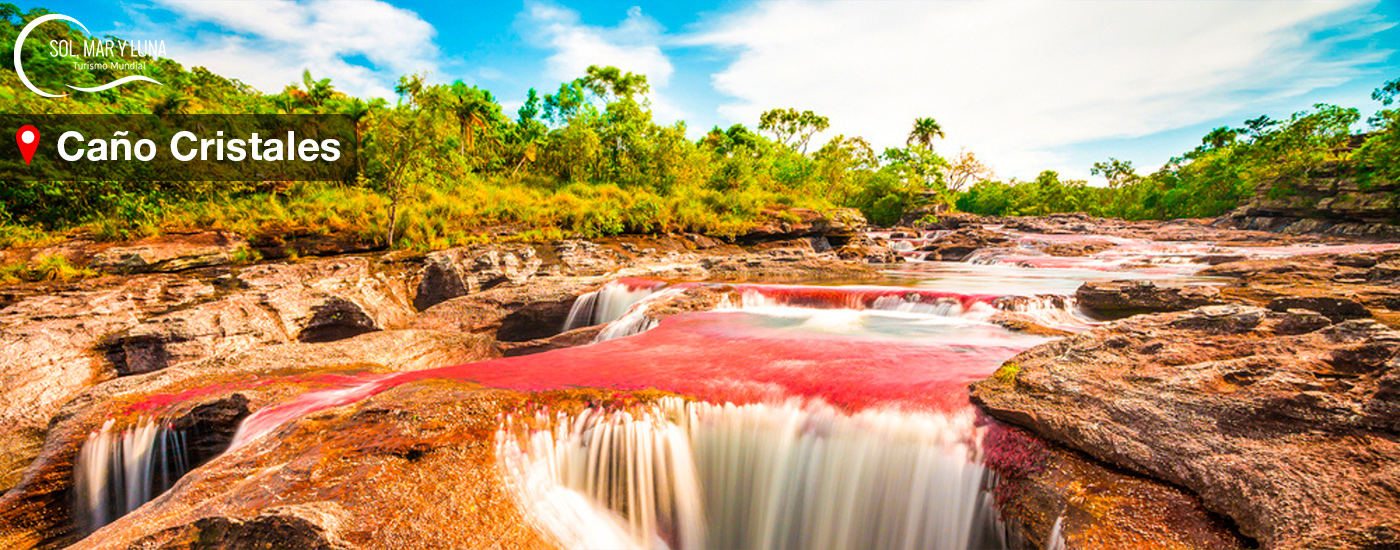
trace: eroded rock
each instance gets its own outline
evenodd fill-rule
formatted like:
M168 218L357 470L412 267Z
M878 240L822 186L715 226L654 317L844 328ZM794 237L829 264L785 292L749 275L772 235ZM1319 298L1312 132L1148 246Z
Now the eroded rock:
M1112 318L1142 313L1155 312L1180 311L1206 305L1222 303L1219 289L1213 286L1204 285L1160 286L1150 281L1121 280L1106 282L1091 282L1083 284L1076 292L1075 297L1082 308L1101 316Z
M1192 490L1208 508L1233 518L1243 533L1272 549L1337 548L1379 548L1400 538L1400 445L1395 428L1395 380L1400 334L1370 320L1352 320L1299 334L1297 326L1317 323L1312 312L1271 312L1254 306L1208 306L1187 312L1137 316L1024 352L1006 363L996 377L972 385L972 398L997 418L1029 428L1045 438L1085 452L1100 460Z

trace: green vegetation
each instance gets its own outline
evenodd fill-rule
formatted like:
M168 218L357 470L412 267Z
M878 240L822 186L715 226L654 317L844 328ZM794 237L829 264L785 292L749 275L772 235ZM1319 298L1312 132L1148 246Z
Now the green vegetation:
M1148 176L1137 176L1128 162L1112 161L1096 166L1114 185L1100 189L1047 172L1029 182L995 182L984 164L966 150L949 160L933 150L944 129L932 118L915 119L905 147L876 152L864 138L838 135L818 146L814 137L831 126L827 117L786 107L765 112L754 127L715 128L696 141L688 140L684 123L660 124L653 119L647 77L596 65L552 93L530 92L523 108L508 114L489 91L460 82L434 85L418 74L399 79L397 102L352 98L309 73L276 94L263 93L199 67L187 69L172 60L143 58L146 74L165 84L128 86L53 100L28 93L11 70L0 70L0 96L9 112L43 114L349 114L356 122L360 170L354 182L173 182L63 181L7 182L0 188L0 247L41 243L77 230L105 239L128 239L174 230L222 227L258 241L287 235L340 234L385 246L426 250L503 238L534 239L677 231L732 236L790 208L857 208L876 224L895 224L923 206L1005 215L1078 211L1137 219L1217 215L1233 207L1260 182L1301 177L1328 163L1345 162L1368 179L1395 181L1400 134L1396 111L1385 111L1371 121L1375 134L1359 150L1341 150L1359 116L1356 110L1324 106L1281 123L1260 117L1240 129L1216 129L1201 146ZM85 37L61 23L41 25L24 44L26 73L42 89L107 82L126 73L87 70L48 55L48 41L68 39L79 45ZM48 11L0 4L0 51L10 51L22 25ZM1396 84L1377 92L1377 100L1393 100Z
M1130 219L1163 219L1219 216L1230 211L1263 184L1272 196L1290 195L1296 183L1325 171L1355 177L1364 186L1400 182L1400 110L1383 109L1368 121L1369 133L1357 135L1352 131L1361 118L1358 109L1319 104L1313 110L1296 113L1284 122L1264 116L1246 121L1241 128L1220 127L1207 134L1198 148L1170 161L1152 175L1138 176L1129 162L1113 159L1095 164L1092 172L1109 180L1109 188L1090 187L1083 181L1061 181L1055 172L1046 171L1031 182L979 182L955 200L959 210L988 215L1028 215L1080 211L1094 215ZM1377 90L1373 97L1388 108L1400 89L1400 78Z
M19 261L0 264L0 283L11 284L19 282L60 281L66 282L93 276L95 272L89 269L74 267L65 257L54 255L45 255L26 261Z

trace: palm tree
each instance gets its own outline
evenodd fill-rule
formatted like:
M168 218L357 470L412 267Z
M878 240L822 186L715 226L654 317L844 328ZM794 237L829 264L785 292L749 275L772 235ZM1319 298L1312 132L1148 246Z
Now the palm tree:
M303 73L302 78L307 97L310 103L314 106L318 107L322 105L335 94L334 89L329 78L314 80L307 68Z
M933 140L937 138L943 138L945 135L939 123L932 117L920 117L915 119L913 128L908 137L906 144L911 146L917 144L925 148L931 148Z
M376 105L373 103L369 103L357 98L351 98L349 101L344 103L342 111L351 121L354 134L355 144L357 151L363 151L363 147L361 132L361 123L370 113ZM363 171L362 162L363 154L356 154L357 169Z
M166 93L150 100L150 106L152 114L157 115L181 115L188 114L193 98L175 89L171 89Z
M461 81L456 81L450 86L449 91L453 100L450 108L454 116L458 119L463 139L459 147L459 154L465 154L465 148L475 148L475 132L473 127L479 127L483 132L488 130L487 120L491 112L491 107L494 103L490 93L467 85Z

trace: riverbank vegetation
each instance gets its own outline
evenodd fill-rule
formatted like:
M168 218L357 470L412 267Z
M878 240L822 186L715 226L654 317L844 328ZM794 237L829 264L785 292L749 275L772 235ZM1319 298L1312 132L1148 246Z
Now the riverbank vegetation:
M1323 164L1345 162L1374 177L1395 179L1400 140L1395 111L1384 111L1370 121L1371 138L1355 149L1359 111L1326 105L1281 122L1262 117L1210 133L1201 146L1143 177L1128 163L1112 160L1094 166L1112 185L1098 188L1047 171L1031 181L999 180L970 152L944 156L935 147L944 132L933 117L914 120L905 146L877 150L861 136L823 135L832 121L812 111L778 107L764 113L752 128L741 123L691 138L684 122L659 123L652 114L647 77L608 67L591 67L581 76L542 93L532 90L517 112L508 112L490 91L463 83L439 84L418 73L399 79L396 100L352 98L311 73L277 93L264 93L200 67L187 69L171 59L146 59L146 73L164 86L127 86L52 100L27 92L9 67L0 72L0 96L10 113L61 114L344 114L355 120L361 171L349 182L205 182L7 181L0 191L0 246L39 242L59 234L79 232L113 241L177 230L223 228L256 239L270 235L315 233L348 235L382 246L428 250L505 237L527 239L680 231L732 237L791 208L856 208L876 224L894 224L950 208L995 216L1075 211L1134 219L1214 216L1230 210L1260 182L1302 177ZM39 51L51 40L81 38L61 23L39 26L24 45L26 72L42 88L107 82L123 73L85 70ZM0 51L10 47L22 25L45 12L0 4Z

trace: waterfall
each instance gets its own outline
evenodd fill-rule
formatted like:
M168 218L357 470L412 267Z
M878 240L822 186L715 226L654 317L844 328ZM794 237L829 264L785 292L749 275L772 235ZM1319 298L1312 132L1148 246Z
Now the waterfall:
M629 305L625 312L614 319L594 338L599 342L641 333L650 330L658 325L658 321L649 314L650 304L657 302L684 292L689 287L672 287L659 290L652 291Z
M90 533L134 510L171 487L190 467L186 449L184 433L153 419L140 419L136 426L118 431L114 429L115 420L108 420L101 429L92 433L83 445L74 467L75 506L73 512L75 521Z
M508 474L525 504L566 546L580 545L588 533L627 532L636 547L703 548L925 548L958 550L1002 547L989 497L982 489L987 474L976 461L971 413L947 415L872 410L849 415L823 405L714 405L667 398L636 413L586 410L575 417L536 415L537 428L522 435L508 422L499 435L498 449ZM562 488L607 510L559 515ZM582 518L606 524L589 526ZM551 500L539 497L554 490Z
M620 318L634 305L652 294L665 285L665 282L640 279L621 279L608 283L598 290L580 295L571 306L563 331L600 324L609 323Z
M993 304L997 309L1012 313L1019 313L1031 318L1041 325L1069 330L1088 328L1095 324L1090 318L1081 312L1075 297L1071 295L1046 294L1033 296L1009 296L998 299Z

